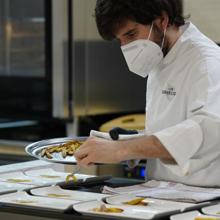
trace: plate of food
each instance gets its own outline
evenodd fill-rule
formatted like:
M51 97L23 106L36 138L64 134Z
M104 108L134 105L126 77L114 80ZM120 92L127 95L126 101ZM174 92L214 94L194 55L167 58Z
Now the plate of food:
M105 204L104 202L100 201L88 201L90 202L86 202L75 204L73 205L73 209L78 212L84 215L89 216L94 216L111 217L115 219L153 219L157 214L157 212L153 210L149 210L139 207L131 207L120 205L113 205Z
M34 157L44 161L57 163L68 164L76 164L76 160L74 156L75 151L81 146L86 139L86 137L80 137L76 138L72 137L68 137L64 138L59 138L44 140L37 142L35 142L27 146L25 149L28 154Z
M0 182L0 195L1 195L14 192L19 191L26 190L24 189L29 189L30 187L30 185L19 184L13 183L4 182Z
M5 173L0 175L0 182L4 182L12 184L19 184L30 185L29 189L30 188L33 187L40 186L46 183L36 178L30 177L26 175L20 171L16 171L18 172L13 172Z
M219 220L220 218L220 204L215 204L217 205L214 205L202 208L202 212L207 215L213 215L218 217Z
M219 218L212 216L204 215L202 214L198 211L190 211L192 212L188 212L180 214L174 215L169 218L172 220L219 220L220 218Z
M110 196L105 199L106 203L113 205L124 205L132 207L142 207L146 209L153 210L154 210L159 213L176 211L177 210L181 212L192 208L197 205L190 203L177 202L173 201L157 199L142 197L136 196L135 194L129 193L125 193L127 194L123 194Z
M28 170L23 172L26 176L33 177L33 178L45 180L51 182L61 182L66 180L67 175L72 174L70 173L60 172L56 171L51 168L42 168L40 169L36 169Z
M27 193L28 192L20 192L12 193L2 196L0 196L0 204L3 205L12 207L11 206L21 207L19 206L30 208L38 208L48 210L53 210L62 212L70 208L72 208L72 205L80 202L81 201L73 200L68 200L52 198L45 198L36 196L32 196Z
M63 189L59 186L48 186L50 187L37 188L30 190L31 194L36 196L40 196L44 197L61 199L72 200L76 200L81 202L83 201L96 200L100 200L109 195L98 193L86 192L73 190L69 190Z

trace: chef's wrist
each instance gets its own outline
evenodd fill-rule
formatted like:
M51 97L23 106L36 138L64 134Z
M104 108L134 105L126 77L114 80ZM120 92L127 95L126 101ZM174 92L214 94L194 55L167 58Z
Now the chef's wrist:
M117 158L121 161L119 162L126 161L133 159L137 159L140 157L137 157L137 151L136 147L133 144L134 142L130 140L125 140L127 141L118 141L117 144L118 146L117 147L118 151L116 152Z
M172 157L166 149L161 143L157 137L153 136L154 135L148 136L147 135L136 139L124 141L118 141L117 143L118 145L117 150L118 148L117 157L122 161L134 159L158 158L162 159L166 159L168 160L173 159Z

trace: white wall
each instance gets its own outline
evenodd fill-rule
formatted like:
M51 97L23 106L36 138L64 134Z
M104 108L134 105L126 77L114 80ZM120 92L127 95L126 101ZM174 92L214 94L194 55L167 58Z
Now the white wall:
M94 11L96 3L96 0L74 0L74 28L74 36L75 40L100 40L101 38L97 30L94 15Z
M184 0L185 4L185 12L184 14L186 15L190 14L191 16L189 20L190 20L205 34L213 40L220 43L220 23L219 25L220 19L220 0Z
M185 15L191 14L190 20L197 25L199 29L209 37L217 42L220 42L220 24L219 26L220 18L220 0L184 0L185 8ZM94 16L94 11L96 0L74 0L74 35L76 40L96 40L101 39L96 28L95 20Z

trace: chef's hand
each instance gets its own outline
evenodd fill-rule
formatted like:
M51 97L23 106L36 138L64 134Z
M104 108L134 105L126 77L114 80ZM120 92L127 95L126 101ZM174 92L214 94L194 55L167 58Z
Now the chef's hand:
M117 141L113 141L95 137L89 137L85 142L84 144L80 146L80 148L76 151L74 155L76 159L78 164L81 166L87 166L96 163L106 163L110 164L117 163L121 162L120 153L120 144L119 147Z
M172 156L165 147L156 136L150 135L152 136L145 136L135 139L120 141L115 141L94 137L89 137L85 143L76 151L75 156L77 160L79 165L83 166L87 166L96 163L118 163L122 161L130 160L134 159L153 158L158 158L168 161L172 163L177 163Z

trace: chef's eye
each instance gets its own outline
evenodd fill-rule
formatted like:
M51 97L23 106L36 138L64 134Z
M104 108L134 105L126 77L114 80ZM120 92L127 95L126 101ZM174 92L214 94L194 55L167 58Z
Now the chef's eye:
M135 38L136 36L136 32L132 32L134 33L129 33L127 36L128 39L131 40Z

